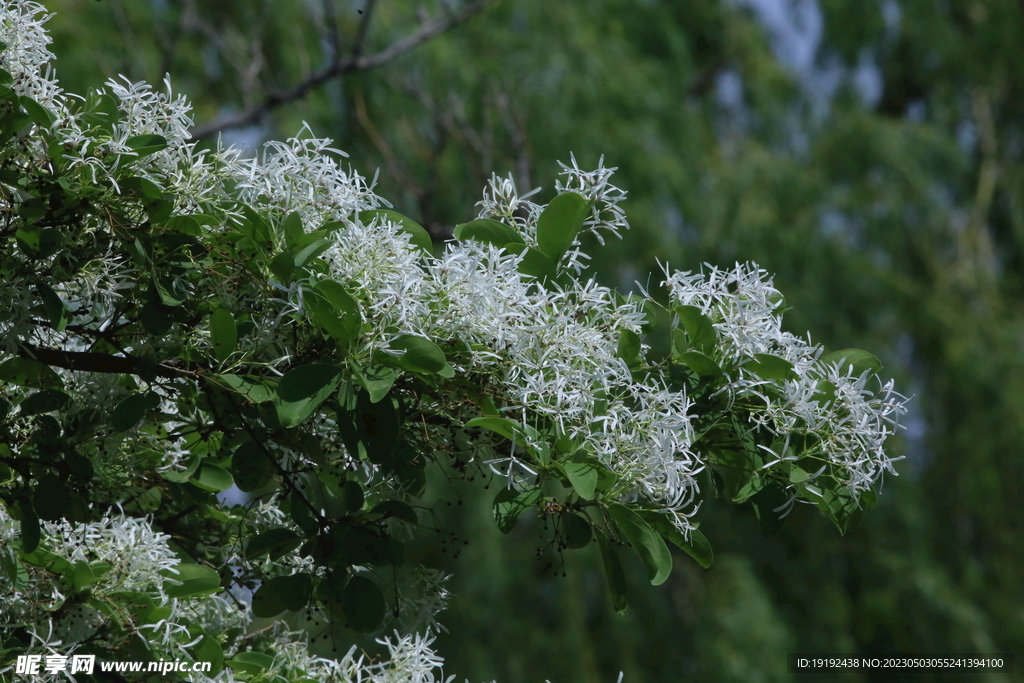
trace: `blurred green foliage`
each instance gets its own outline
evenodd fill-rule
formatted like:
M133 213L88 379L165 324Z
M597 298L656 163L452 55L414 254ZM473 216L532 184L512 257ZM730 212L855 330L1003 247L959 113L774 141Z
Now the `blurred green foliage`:
M762 539L752 511L707 504L701 514L720 560L707 572L685 559L665 585L651 588L639 563L628 566L633 602L624 617L613 614L595 549L569 558L522 556L539 531L517 526L518 543L499 535L490 519L491 489L452 489L453 517L473 541L451 565L456 577L441 650L460 677L505 681L612 681L623 670L627 682L821 680L788 674L784 656L793 651L862 653L1024 652L1024 494L1024 69L1024 5L1014 0L850 0L731 2L720 0L592 0L586 3L498 0L469 22L376 69L335 79L241 130L225 131L225 141L255 141L293 135L305 119L317 134L333 137L363 173L380 167L380 191L439 238L470 217L486 177L511 173L522 191L552 182L559 160L620 167L615 181L631 193L626 208L634 229L596 255L595 270L609 285L658 284L658 259L685 268L752 260L771 271L788 298L792 330L811 329L816 341L879 350L887 371L917 398L900 449L909 456L859 530L844 538L813 510L798 509L778 538ZM351 50L365 4L344 1L50 0L52 30L65 84L78 93L118 74L159 83L164 73L194 101L198 125L237 113L298 82L329 60L334 44L343 56ZM811 19L799 41L812 41L820 18L816 59L798 71L777 58L785 40L766 31L755 7L773 7ZM374 2L364 54L374 53L418 28L420 20L410 3ZM961 674L901 671L901 681L960 681ZM881 681L889 676L846 671L832 680ZM1011 680L1007 675L973 675L972 680Z

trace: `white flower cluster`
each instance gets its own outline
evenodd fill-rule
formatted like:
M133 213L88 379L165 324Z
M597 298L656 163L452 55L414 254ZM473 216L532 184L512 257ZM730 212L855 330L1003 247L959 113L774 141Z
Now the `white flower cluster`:
M10 87L19 94L41 101L53 101L63 92L58 85L49 63L54 56L47 48L51 40L43 26L53 14L40 16L46 9L35 2L4 2L0 9L0 40L7 46L0 56L0 65L12 75L13 81Z
M823 473L826 465L836 466L838 475L854 496L872 487L885 472L895 474L892 463L899 458L890 458L884 451L884 442L895 430L899 416L905 413L906 398L895 392L892 380L883 384L867 371L855 375L851 365L821 362L822 348L781 329L783 299L766 271L750 264L737 264L730 272L711 267L705 274L667 273L666 282L673 304L697 306L712 322L719 339L714 358L723 368L738 367L738 371L725 388L731 398L752 397L764 406L750 418L786 440L792 433L816 436ZM791 363L796 379L765 380L743 366L756 360L755 354L771 354ZM797 454L777 453L767 467L785 459L797 459ZM768 387L781 389L782 399L767 395ZM878 390L868 389L868 382L879 382Z
M100 599L120 593L135 592L150 596L158 605L172 607L172 615L166 621L173 623L178 601L169 599L164 592L165 573L174 573L180 561L167 544L168 536L153 530L148 520L118 514L106 516L96 522L74 525L65 522L43 523L44 551L55 555L62 562L65 582L60 581L55 573L42 567L28 569L26 577L0 595L0 623L5 628L24 628L40 647L62 647L69 651L104 627L109 617L100 610L82 601L65 586L68 575L94 574L93 580L89 583L89 596ZM0 507L0 539L12 537L18 524Z
M49 67L41 5L0 0L0 64L15 76L15 86L57 116L51 130L69 151L66 159L91 182L116 187L116 177L127 169L175 195L177 215L206 215L211 232L227 231L240 220L236 199L278 219L298 211L308 232L328 222L341 222L322 257L329 275L344 285L360 303L364 325L354 353L361 362L402 335L421 335L442 344L455 371L486 387L504 413L527 428L552 429L602 463L618 477L613 494L623 502L639 501L667 512L684 534L691 531L698 490L695 477L706 466L695 449L691 398L654 377L639 381L617 351L622 334L638 335L646 319L640 302L619 300L613 291L586 280L545 288L518 271L522 258L474 241L448 243L440 256L425 255L396 223L380 218L362 219L360 212L387 205L360 174L340 169L328 140L315 138L307 131L286 143L270 143L261 159L242 160L233 150L204 153L189 141L189 105L184 99L137 84L107 83L121 116L109 133L98 134L57 86ZM738 264L733 270L666 274L672 304L697 306L713 323L719 342L712 356L729 374L725 391L732 400L754 403L751 420L782 438L792 434L814 435L821 460L841 472L852 494L865 490L893 467L882 446L905 407L890 383L869 392L867 374L854 376L848 367L820 362L821 348L781 330L780 296L763 270ZM110 562L92 592L137 590L176 607L170 616L147 629L168 649L187 635L182 619L203 618L220 624L241 623L223 597L204 608L180 606L165 596L161 573L178 564L164 537L143 520L113 515L86 526L47 525L47 547L73 562ZM290 633L277 643L282 660L320 680L384 683L446 683L429 633L382 640L391 652L390 663L367 662L353 651L339 662L312 658ZM280 375L292 359L278 331L304 315L303 289L309 280L275 284L284 293L254 302L246 320L256 327L235 353ZM60 295L80 312L79 322L102 320L111 303L142 274L132 263L109 256L82 271L78 284L62 284ZM573 158L556 190L581 194L592 206L585 230L615 234L629 226L619 204L626 194L609 182L613 168L582 171ZM64 598L52 578L39 571L26 586L0 598L0 621L30 628L41 643L85 633L42 634L49 617L27 614L30 605L54 605ZM512 180L493 177L479 205L481 216L503 221L535 246L541 206L519 195ZM23 280L0 284L0 295L16 309L0 317L1 353L14 353L18 340L31 339L30 309L37 303ZM521 484L536 474L522 449L539 451L549 446L530 436L490 464ZM107 407L128 393L124 386L90 380L92 390L69 383L76 402L72 412ZM168 458L156 460L153 469L173 467L186 453L159 431L115 439L118 449L167 447ZM421 581L424 596L407 603L429 626L446 597L439 574ZM796 379L765 380L749 369L757 354L777 355L792 365ZM168 147L140 157L128 142L139 135L161 135ZM580 274L585 258L575 242L561 260L561 272ZM0 510L0 544L10 543L14 521ZM259 523L284 523L279 511L259 513ZM99 230L99 218L84 218L81 234ZM834 396L822 396L822 381L835 387ZM165 400L160 409L173 412L177 404ZM784 447L775 461L793 457ZM317 430L336 429L333 423L323 422ZM234 680L228 670L214 680Z

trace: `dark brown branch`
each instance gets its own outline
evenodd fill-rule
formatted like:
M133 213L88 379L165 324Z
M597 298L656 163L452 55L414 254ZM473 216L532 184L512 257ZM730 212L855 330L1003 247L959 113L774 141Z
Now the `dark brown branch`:
M193 363L187 364L181 361L166 361L162 363L154 363L127 355L123 357L93 352L74 352L36 346L23 343L19 348L19 355L25 358L36 360L50 366L54 366L76 371L136 375L151 373L163 378L174 379L183 378L198 379L203 367Z
M200 126L192 130L193 138L201 138L216 132L239 127L253 123L270 110L289 102L302 98L311 90L336 77L356 72L369 70L385 64L465 21L481 11L494 0L477 0L457 11L423 25L419 30L392 44L379 52L366 56L360 55L361 43L357 38L356 47L352 55L342 60L335 61L288 90L272 93L261 103L234 116Z

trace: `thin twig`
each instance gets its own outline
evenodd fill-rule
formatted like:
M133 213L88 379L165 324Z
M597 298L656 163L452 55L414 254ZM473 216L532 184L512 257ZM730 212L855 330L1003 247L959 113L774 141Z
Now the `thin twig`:
M393 43L379 52L366 56L355 54L327 66L289 89L269 94L263 102L233 116L197 127L192 132L193 138L201 138L216 132L248 125L256 121L267 112L283 104L302 98L311 90L336 77L356 72L369 70L385 64L465 21L481 11L495 0L477 0L457 11L423 25L419 30Z

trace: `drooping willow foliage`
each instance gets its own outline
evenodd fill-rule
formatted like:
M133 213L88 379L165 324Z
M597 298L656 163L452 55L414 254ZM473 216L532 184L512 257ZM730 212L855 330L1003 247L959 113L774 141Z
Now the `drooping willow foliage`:
M81 97L63 92L50 68L42 6L6 1L0 8L0 497L0 648L7 656L93 654L100 660L211 661L213 679L431 681L444 676L429 643L447 596L443 575L424 562L424 547L456 542L438 523L425 483L431 467L468 481L498 481L494 520L507 533L527 510L548 518L551 544L561 552L598 544L616 609L628 606L620 554L632 547L656 584L669 578L672 542L706 568L713 554L694 517L707 495L753 504L766 534L774 533L795 504L814 504L845 533L874 502L877 485L894 460L883 449L905 404L866 351L829 352L781 329L784 301L766 273L752 264L698 274L666 271L662 293L623 296L588 279L579 236L613 234L628 227L609 169L566 166L548 204L519 195L513 181L494 177L452 242L435 246L421 226L391 210L364 177L340 164L341 153L307 130L250 160L229 149L205 151L189 141L189 106L181 96L121 81ZM290 612L337 632L377 633L392 655L386 663L366 659L354 648L338 661L310 656L304 634L279 621L255 631L250 621ZM227 507L221 494L234 487L248 495L246 504Z

